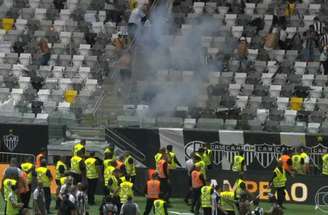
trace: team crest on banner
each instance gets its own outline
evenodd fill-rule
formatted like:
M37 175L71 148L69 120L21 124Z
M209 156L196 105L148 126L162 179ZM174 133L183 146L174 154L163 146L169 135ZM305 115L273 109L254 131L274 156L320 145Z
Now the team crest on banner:
M9 134L8 135L4 135L3 138L3 142L5 146L6 146L8 150L12 152L13 151L14 151L17 146L19 142L19 138L18 136L13 134L13 130L9 130Z
M310 152L310 158L314 166L317 166L315 167L320 168L321 158L322 160L322 155L328 153L328 147L324 146L323 144L319 143L319 144L315 146L310 148L308 147L306 147L308 152Z

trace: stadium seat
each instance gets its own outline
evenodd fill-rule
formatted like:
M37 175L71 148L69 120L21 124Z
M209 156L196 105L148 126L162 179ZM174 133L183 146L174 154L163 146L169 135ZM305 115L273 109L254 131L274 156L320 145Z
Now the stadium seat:
M308 123L307 130L308 133L319 133L320 129L320 123Z
M323 87L319 86L311 86L310 91L310 97L316 98L320 98L322 95Z
M303 106L305 111L314 111L316 104L316 98L305 98L304 101Z
M307 63L305 62L296 61L294 66L295 72L295 74L303 75L305 72L307 65Z
M224 125L224 129L229 130L234 130L236 128L237 124L237 120L233 119L226 119Z
M224 121L221 119L204 118L200 118L197 123L197 128L202 129L212 129L216 130L223 129L224 125Z
M264 124L269 115L269 110L267 109L257 109L257 120L263 124L263 122Z

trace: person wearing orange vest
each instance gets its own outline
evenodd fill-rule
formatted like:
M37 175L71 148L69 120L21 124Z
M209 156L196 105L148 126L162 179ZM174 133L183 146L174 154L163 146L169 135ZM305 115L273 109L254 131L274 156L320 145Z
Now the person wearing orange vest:
M116 160L117 166L116 164L116 169L120 170L123 175L126 176L126 168L124 163L125 159L125 156L120 156L119 159Z
M35 168L37 168L41 166L41 160L42 160L46 158L46 149L45 151L42 147L42 150L40 152L36 157L35 164Z
M201 189L205 184L205 178L201 171L201 168L198 166L196 166L192 172L191 174L192 186L192 200L191 211L196 214L199 214L199 210L201 205L200 199L201 197Z
M167 154L164 154L157 164L157 169L156 167L159 177L159 179L161 183L163 196L164 196L166 201L168 201L170 197L171 191L171 189L169 179L169 170L168 159Z
M283 162L282 163L283 169L290 174L292 174L292 162L289 151L288 150L284 150L280 158L279 157L279 161Z
M155 200L159 199L160 191L160 182L158 178L158 173L156 172L154 172L151 179L148 180L145 188L145 192L147 200L145 209L144 214L144 215L148 215L153 207L154 203Z

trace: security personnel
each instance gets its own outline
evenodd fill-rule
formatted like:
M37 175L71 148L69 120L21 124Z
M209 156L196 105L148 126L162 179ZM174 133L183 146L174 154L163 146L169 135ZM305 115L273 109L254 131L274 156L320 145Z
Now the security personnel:
M19 198L18 195L18 187L19 186L15 185L13 186L12 186L7 198L6 205L5 214L8 215L16 215L20 214L21 207L22 209L24 205L25 204L17 202Z
M180 166L181 168L181 165L177 159L176 156L175 152L173 151L173 147L172 145L168 145L167 148L167 152L169 159L169 169L172 170L177 168L177 166Z
M243 188L246 188L246 184L244 180L243 174L240 174L237 180L236 179L235 187L236 185L235 194L236 199L240 199L240 195L246 190Z
M98 163L97 159L95 157L95 152L90 152L90 156L84 161L86 169L86 175L88 186L87 192L88 196L88 201L89 205L94 205L95 203L95 194L99 176Z
M163 195L164 195L166 200L168 201L169 198L171 193L171 188L169 182L169 169L167 160L168 160L167 154L164 154L160 160L158 161L157 168L156 168L159 175L159 179L161 183Z
M86 143L86 140L80 140L82 141L77 141L75 145L73 147L73 156L76 156L77 155L79 151L83 150L84 152L86 151L85 147Z
M63 157L59 157L61 158L57 161L56 166L56 178L55 176L57 186L60 186L60 178L63 177L64 174L67 170L67 165L65 163L65 158Z
M322 158L322 174L328 176L328 153L327 153L323 155Z
M120 196L120 203L122 204L126 203L129 196L133 197L133 183L129 181L125 181L120 184L119 198Z
M201 206L203 210L203 214L206 215L211 215L212 213L212 198L213 188L212 188L210 180L207 180L206 183L206 185L201 188Z
M233 215L235 214L234 209L235 211L234 207L235 203L234 198L235 200L234 192L230 191L230 189L228 184L224 184L223 186L223 190L220 194L220 200L221 208L229 215Z
M243 155L244 153L243 151L239 151L237 155L234 156L233 165L232 163L232 168L233 172L238 172L236 173L244 172L245 163L245 159Z
M114 155L113 153L109 151L110 152L106 152L104 155L104 157L103 164L105 170L110 164L111 166L111 163L115 160Z
M307 153L306 152L305 148L302 146L300 149L301 162L303 169L303 171L305 175L309 174L310 170L310 159Z
M120 178L120 174L119 170L115 169L113 172L113 173L109 178L107 182L107 184L105 188L105 195L111 195L115 198L117 199L117 203L120 204L119 197L119 190L121 182Z
M205 179L203 174L199 166L196 166L192 172L191 174L192 186L192 200L191 211L194 212L196 213L194 214L199 214L200 204L201 204L200 200L201 196L201 189L205 184Z
M212 165L213 155L213 150L212 152L211 147L209 143L206 143L204 146L204 151L202 157L202 159L205 163L207 168L210 169L211 169Z
M288 150L284 150L280 158L279 159L282 163L283 167L285 170L287 172L291 174L292 172L292 161L290 157L289 152Z
M3 180L3 184L2 188L3 196L6 203L8 200L8 198L11 191L12 193L12 187L16 186L17 184L17 180L11 178L7 178Z
M116 160L116 169L120 170L120 172L124 175L126 175L126 167L124 163L125 159L125 156L123 155L119 157L120 158Z
M127 154L127 155L124 162L125 167L126 171L126 175L129 180L133 183L135 183L136 175L136 169L135 165L134 160L130 154Z
M35 161L35 168L37 168L41 166L41 160L45 159L46 157L46 151L43 147L41 150L37 155Z
M111 165L110 165L106 167L105 166L104 173L104 184L106 188L108 184L108 181L113 174L113 173L115 169L116 161L112 161Z
M283 203L285 200L286 181L287 181L286 173L282 166L282 162L280 161L278 161L278 165L277 166L274 170L273 172L273 176L270 182L270 185L272 188L271 192L274 196L276 192L277 194L277 202L283 209Z
M29 159L28 159L23 163L21 165L21 169L25 172L27 179L26 177L26 181L28 186L28 191L20 195L21 199L24 204L24 207L27 208L29 203L31 194L32 186L33 176L35 176L35 172L34 163Z
M196 155L194 159L194 165L195 167L199 167L201 172L203 175L206 180L206 166L205 162L201 159L202 158Z
M300 174L304 175L302 174L304 174L304 170L302 165L301 162L301 156L298 154L294 154L292 157L292 167L295 173Z
M45 197L45 205L48 212L49 213L50 213L51 195L51 189L50 191L51 182L53 178L50 171L47 167L47 163L45 159L41 160L41 166L37 168L36 169L37 177L38 181L42 182L43 186L44 193Z
M85 165L83 161L83 157L84 153L83 150L81 150L77 152L77 155L72 157L71 160L70 165L71 163L70 169L71 167L71 173L74 180L73 182L75 186L77 183L82 182L82 179L85 175Z
M154 201L154 215L168 215L167 204L166 202L160 194L160 198Z
M162 159L163 155L167 154L166 153L166 149L165 148L161 148L158 153L156 153L155 157L154 155L155 163L156 168L157 166L159 161Z
M144 215L148 215L153 207L154 201L158 199L159 199L160 191L160 182L158 178L158 173L156 172L155 171L152 175L151 179L148 180L146 185L145 192L147 200L145 209L144 214Z

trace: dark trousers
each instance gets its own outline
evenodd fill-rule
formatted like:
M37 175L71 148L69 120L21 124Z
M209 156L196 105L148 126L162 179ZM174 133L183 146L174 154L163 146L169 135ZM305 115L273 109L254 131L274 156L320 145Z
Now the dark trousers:
M50 211L51 198L51 194L50 187L45 187L43 188L45 197L45 204L47 205L45 205L48 212Z
M188 186L189 188L187 192L184 200L186 201L184 202L188 202L191 197L192 199L192 186L191 188L192 185L191 178L188 174Z
M26 208L28 208L28 206L30 199L31 193L31 189L28 190L30 191L23 193L21 193L20 196L21 200L24 205L23 207Z
M76 185L80 182L82 182L82 175L80 174L73 173L71 174L73 178L73 184Z
M277 196L277 203L281 206L282 206L285 200L285 187L281 187L283 188L276 188Z
M152 208L153 210L153 204L156 199L148 199L147 197L146 205L144 213L144 215L148 215L151 211Z
M192 191L192 203L191 210L194 211L195 215L198 215L199 213L200 206L201 188L193 188Z
M212 213L212 208L210 207L201 208L203 209L203 215L211 215Z
M58 196L60 190L61 184L60 185L60 180L56 179L55 181L57 186L56 195L56 203L55 208L58 209L60 205L60 198Z
M160 178L160 182L161 188L159 189L163 192L164 198L167 202L171 196L171 187L168 179L166 178Z
M323 61L321 62L323 66L324 70L324 74L327 75L328 73L328 59L327 61Z
M95 194L98 180L97 178L95 179L87 179L88 183L88 188L87 192L88 198L88 203L91 204L95 204Z

